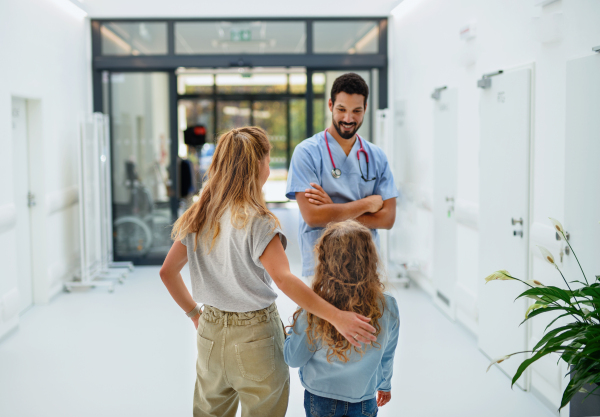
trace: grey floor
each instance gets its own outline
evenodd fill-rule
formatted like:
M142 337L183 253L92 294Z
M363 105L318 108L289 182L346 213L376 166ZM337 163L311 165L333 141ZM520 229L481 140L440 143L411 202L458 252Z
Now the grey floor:
M192 324L170 298L158 275L159 267L139 267L112 295L104 289L83 290L58 296L49 305L33 307L22 316L19 329L0 342L0 416L7 417L183 416L190 416L195 373L195 332ZM388 287L398 300L401 317L400 340L395 360L391 403L380 409L379 416L539 417L557 415L544 407L532 394L511 388L509 379L497 369L484 372L489 362L477 349L475 339L460 326L447 320L433 305L427 295L414 286L408 289ZM299 273L298 252L294 234L296 225L293 213L277 212L290 236L288 252L294 273ZM296 370L291 370L292 384L288 416L304 416L303 393ZM290 317L296 305L281 292L277 303L282 317Z

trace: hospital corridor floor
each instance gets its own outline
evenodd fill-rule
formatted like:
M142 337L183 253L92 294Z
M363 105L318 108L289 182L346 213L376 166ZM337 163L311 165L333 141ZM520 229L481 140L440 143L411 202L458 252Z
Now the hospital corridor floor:
M196 367L196 333L193 325L171 298L159 277L159 267L137 267L124 283L110 293L103 287L60 294L46 306L35 306L22 315L19 328L0 341L0 417L191 417ZM517 388L511 391L509 378L496 367L485 373L489 361L477 348L477 339L461 326L448 320L433 304L427 294L415 285L405 288L388 284L387 290L397 298L400 314L400 338L395 356L391 401L379 410L378 417L547 417L556 415L532 395ZM298 210L276 209L288 238L287 252L293 274L300 275L300 254L295 231L298 223ZM300 383L297 369L290 369L291 387L287 417L305 417L303 405L304 390ZM289 321L296 308L295 303L278 290L277 304L282 320ZM189 273L187 266L181 273L189 287Z
M0 417L143 417L190 416L195 376L196 345L194 327L169 296L158 275L159 267L138 267L130 277L111 294L101 288L57 296L49 305L34 307L22 316L20 328L0 342ZM414 286L408 289L391 287L390 291L397 297L401 316L400 340L395 359L391 402L379 410L379 417L402 416L533 417L554 415L533 396L518 389L511 390L509 379L496 368L485 373L488 361L477 349L475 339L461 327L447 320L432 304L424 292ZM302 388L295 369L291 369L291 392L287 416L304 417ZM277 302L283 318L290 318L296 305L281 292Z

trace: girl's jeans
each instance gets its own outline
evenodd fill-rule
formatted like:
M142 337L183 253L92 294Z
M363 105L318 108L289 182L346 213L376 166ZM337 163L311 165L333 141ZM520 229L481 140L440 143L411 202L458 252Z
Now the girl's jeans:
M378 410L376 398L374 398L355 403L348 402L332 399L315 395L305 390L304 406L307 417L340 417L344 416L351 417L376 417Z

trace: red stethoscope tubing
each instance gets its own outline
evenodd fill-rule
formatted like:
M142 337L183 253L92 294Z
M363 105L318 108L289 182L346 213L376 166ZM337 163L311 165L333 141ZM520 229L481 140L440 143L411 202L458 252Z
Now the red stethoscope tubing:
M360 165L360 152L364 152L366 159L367 166L369 162L369 158L368 154L364 148L360 137L358 134L356 135L358 139L360 144L360 148L357 152L357 159ZM328 143L327 136L327 128L324 132L325 140L330 158L333 166L334 170L337 169L337 168L333 159L331 151Z

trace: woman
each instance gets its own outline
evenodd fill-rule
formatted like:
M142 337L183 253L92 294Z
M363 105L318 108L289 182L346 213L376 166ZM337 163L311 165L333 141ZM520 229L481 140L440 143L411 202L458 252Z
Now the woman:
M171 296L193 321L198 331L197 339L198 345L197 378L194 399L194 416L233 417L241 400L243 416L284 416L287 408L289 389L289 371L283 357L284 330L275 305L276 294L271 285L271 278L280 289L301 307L331 323L355 347L374 340L375 329L367 323L369 319L356 313L342 311L327 303L290 272L284 249L287 242L277 219L267 208L262 195L262 188L269 176L270 143L265 132L256 126L230 130L219 139L201 196L174 225L173 234L175 241L161 269L160 275ZM190 265L192 296L183 282L180 271L189 260ZM198 303L205 303L202 312Z

